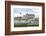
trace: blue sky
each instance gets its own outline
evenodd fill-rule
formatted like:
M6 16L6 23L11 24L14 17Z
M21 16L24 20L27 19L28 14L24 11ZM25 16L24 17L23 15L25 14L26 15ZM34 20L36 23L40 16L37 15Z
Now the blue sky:
M20 11L23 15L27 13L30 14L34 14L36 18L37 16L38 18L40 10L37 8L34 9L30 8L14 8L13 11L16 16L17 16L18 13L19 15Z

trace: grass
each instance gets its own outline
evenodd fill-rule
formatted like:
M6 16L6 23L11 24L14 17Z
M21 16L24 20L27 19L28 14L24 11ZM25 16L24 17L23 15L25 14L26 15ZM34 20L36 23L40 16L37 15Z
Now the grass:
M34 26L40 26L38 25L34 25L22 24L17 24L13 26L16 27L28 27L31 26L29 27Z
M39 24L30 24L29 26L27 22L26 24L24 23L20 24L14 24L14 27L27 27L31 26L29 27L33 26L36 27L34 26L39 26ZM14 22L16 20L33 20L30 18L31 19L24 18L14 18Z

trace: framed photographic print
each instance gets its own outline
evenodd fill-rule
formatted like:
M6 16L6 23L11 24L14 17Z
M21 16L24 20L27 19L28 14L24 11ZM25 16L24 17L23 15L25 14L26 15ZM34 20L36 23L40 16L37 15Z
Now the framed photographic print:
M5 1L5 34L8 35L12 35L23 34L27 34L40 33L44 33L45 31L45 8L44 3L40 3L36 2L38 3L34 2L26 2L14 1Z

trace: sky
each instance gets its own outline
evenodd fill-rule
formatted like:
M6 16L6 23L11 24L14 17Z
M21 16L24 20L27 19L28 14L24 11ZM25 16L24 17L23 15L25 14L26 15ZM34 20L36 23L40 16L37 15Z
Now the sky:
M40 8L36 7L37 8L33 7L28 6L30 7L24 6L25 7L21 6L17 6L13 8L14 16L15 17L19 16L17 17L22 16L26 14L26 13L30 14L34 14L36 18L37 17L39 16L39 14L40 10L41 12ZM20 14L21 12L21 15Z

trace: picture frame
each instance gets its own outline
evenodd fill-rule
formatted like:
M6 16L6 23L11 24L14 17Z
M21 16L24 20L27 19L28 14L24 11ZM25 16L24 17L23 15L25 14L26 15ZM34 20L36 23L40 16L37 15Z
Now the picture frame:
M20 2L20 1L5 1L5 35L18 35L18 34L35 34L35 33L44 33L45 32L45 6L44 3L38 3L38 2L22 2L22 1ZM18 13L21 10L22 13L22 10L23 10L23 13L22 14L28 11L27 10L30 11L30 9L28 10L28 8L31 8L32 7L32 10L34 8L36 10L37 8L40 10L41 13L39 13L40 15L37 16L40 16L40 18L39 18L39 25L37 26L36 27L35 26L32 26L34 28L31 30L31 28L27 25L28 27L26 27L24 26L22 27L22 24L21 27L17 26L18 27L18 31L17 28L15 28L15 30L14 31L12 25L13 24L13 17L12 16L14 15L10 13L14 13L12 12L13 11L13 8L16 8L15 10L17 10ZM15 11L15 16L17 16L16 11ZM22 7L24 7L24 9L22 9ZM39 27L39 29L37 27ZM14 20L16 21L15 19ZM21 23L22 21L20 22ZM27 21L25 22L26 23ZM14 5L12 6L12 5ZM29 7L27 8L27 7ZM15 26L16 27L16 25ZM27 29L27 28L29 28ZM32 6L33 6L33 7ZM36 6L36 7L35 7ZM17 8L16 7L17 7ZM39 8L38 8L39 7ZM19 8L19 9L18 8ZM21 8L21 9L20 8ZM35 8L36 8L36 9ZM30 13L30 12L29 12ZM34 12L33 12L34 13ZM21 14L21 13L20 13ZM37 15L37 14L36 14ZM19 15L18 15L19 16ZM27 17L27 16L26 16ZM18 19L17 19L18 20ZM21 19L22 20L22 19ZM29 19L28 19L29 20ZM41 24L41 25L40 25ZM39 26L40 26L40 27ZM35 27L35 28L34 27ZM21 29L20 29L21 28ZM37 30L38 29L38 30ZM16 30L16 31L15 31ZM23 31L22 31L23 30Z

